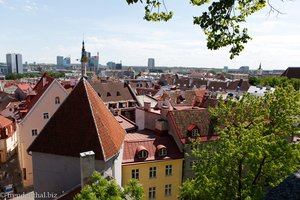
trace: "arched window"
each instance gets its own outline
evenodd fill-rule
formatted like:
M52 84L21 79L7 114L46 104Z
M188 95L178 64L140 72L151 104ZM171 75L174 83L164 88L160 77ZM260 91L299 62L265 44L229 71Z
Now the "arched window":
M146 159L148 156L148 152L146 148L144 146L140 145L139 145L136 150L137 156L139 159Z
M161 144L157 146L157 150L158 156L162 156L162 157L167 155L167 149L163 144L162 146Z
M60 98L59 97L55 97L55 104L60 104Z
M148 156L148 152L145 150L141 150L138 154L138 158L147 158Z

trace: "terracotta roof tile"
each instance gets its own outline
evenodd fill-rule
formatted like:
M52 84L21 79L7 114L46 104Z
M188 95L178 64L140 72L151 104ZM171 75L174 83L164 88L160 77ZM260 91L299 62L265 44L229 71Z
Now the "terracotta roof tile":
M87 81L85 79L81 79L80 81L49 121L39 135L28 149L28 151L32 151L69 156L79 157L79 153L91 150L95 152L95 158L99 160L107 160L119 152L125 136L125 132L118 122L106 107L97 94Z
M172 110L169 112L173 125L177 131L177 133L180 139L186 138L188 137L187 132L190 125L192 124L198 127L201 135L208 135L212 134L211 131L210 114L208 110L206 109L195 109L191 110Z
M31 95L26 98L26 101L25 106L27 111L29 112L30 110L35 104L47 89L51 84L54 80L55 79L49 76L45 73L38 82L33 89L36 95L35 96L31 96ZM25 116L24 114L23 117Z
M13 123L11 120L1 115L0 116L0 127L4 127L9 125Z

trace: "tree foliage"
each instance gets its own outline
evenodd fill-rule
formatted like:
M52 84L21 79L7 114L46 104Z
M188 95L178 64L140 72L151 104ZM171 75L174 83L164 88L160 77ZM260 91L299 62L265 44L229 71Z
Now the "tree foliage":
M211 110L213 119L217 119L216 130L221 139L216 142L208 144L200 151L195 149L193 153L198 159L193 168L195 175L195 179L186 181L181 188L180 199L203 199L207 200L216 199L226 199L230 200L239 199L261 199L268 190L277 185L285 178L296 170L300 164L300 144L292 143L290 139L299 129L300 97L300 93L294 90L292 86L284 88L276 88L275 93L269 93L264 97L256 97L246 94L238 101L233 100L221 101L217 108Z
M126 185L124 190L122 190L120 186L113 180L108 180L102 177L100 173L95 171L92 175L91 178L91 184L88 184L84 186L80 193L75 196L74 200L119 200L123 199L134 200L140 200L144 197L144 192L142 187L140 183L136 180L130 180L128 184Z
M286 77L282 76L282 77L275 76L272 76L268 77L259 78L255 77L250 77L249 79L249 83L252 85L258 85L275 87L277 86L284 87L288 87L286 86L291 85L293 86L295 90L300 90L300 79L292 78L290 79Z
M7 74L5 77L6 80L15 80L23 78L28 78L41 77L45 72L41 73L26 73L22 74L14 73ZM49 74L48 75L54 78L65 77L65 73L63 72L52 72L50 71L45 73Z
M230 58L232 59L239 54L244 48L244 44L248 42L251 38L248 34L248 30L241 26L250 15L264 8L269 1L263 0L220 0L216 1L208 0L190 0L190 3L194 6L202 6L205 4L209 4L208 9L200 14L199 16L194 16L193 23L202 29L207 37L207 47L211 50L216 50L222 47L230 46ZM126 0L128 4L131 4L140 2L145 4L145 19L149 21L167 21L173 17L173 11L168 11L164 0ZM270 5L272 11L275 11L279 13L280 12Z

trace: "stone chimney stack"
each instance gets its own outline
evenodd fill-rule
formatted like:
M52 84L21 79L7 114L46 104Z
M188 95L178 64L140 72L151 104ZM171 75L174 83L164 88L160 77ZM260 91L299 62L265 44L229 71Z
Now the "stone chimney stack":
M151 103L149 102L144 102L144 109L147 111L149 111L151 107Z
M83 188L86 183L88 182L90 177L95 170L95 153L92 151L86 151L88 152L84 152L80 153L80 162L81 180L81 187Z

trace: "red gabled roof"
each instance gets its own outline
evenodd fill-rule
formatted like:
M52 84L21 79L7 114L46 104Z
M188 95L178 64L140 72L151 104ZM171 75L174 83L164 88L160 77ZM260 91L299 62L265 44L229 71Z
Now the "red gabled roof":
M169 114L171 121L172 126L175 128L176 133L183 144L188 143L190 142L188 138L187 131L192 129L196 127L198 128L202 136L201 135L201 140L202 142L211 140L212 137L213 141L215 139L211 129L210 114L208 110L209 109L193 109L191 110L171 110L170 109Z
M90 151L94 151L96 160L107 160L119 152L125 136L125 132L117 121L101 100L95 91L85 79L81 79L77 85L54 114L39 135L28 149L30 151L69 156L78 157L81 152Z
M28 113L35 104L47 89L51 84L54 80L55 79L49 76L45 73L44 73L40 80L38 82L33 89L34 92L30 92L32 93L27 97L25 102L24 105L25 110L27 110L26 114L27 113ZM23 111L21 110L20 110L21 112ZM24 114L23 117L25 116ZM35 94L37 95L34 95Z

